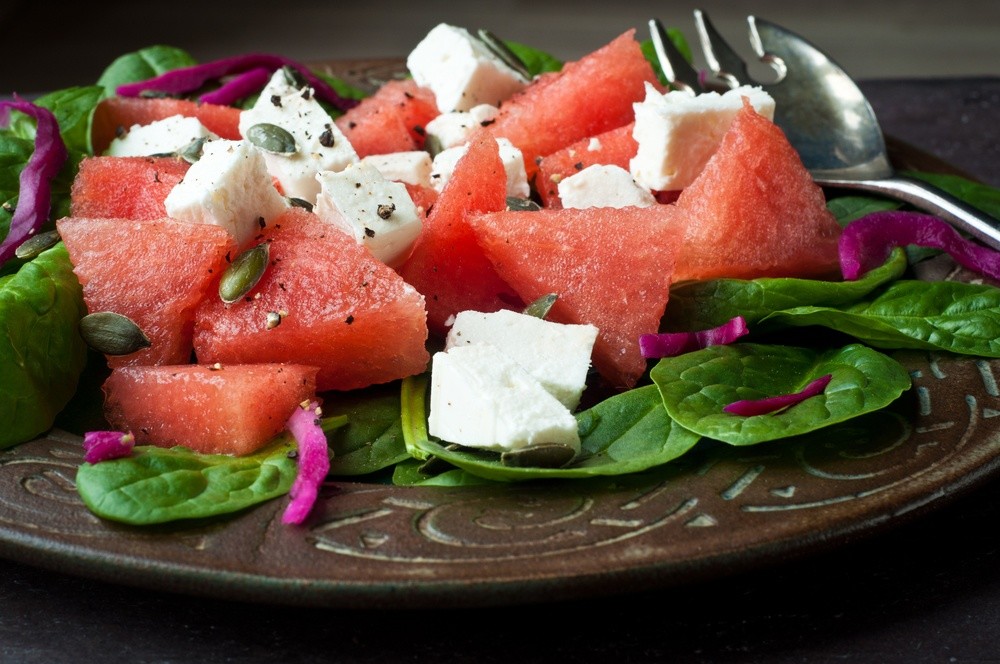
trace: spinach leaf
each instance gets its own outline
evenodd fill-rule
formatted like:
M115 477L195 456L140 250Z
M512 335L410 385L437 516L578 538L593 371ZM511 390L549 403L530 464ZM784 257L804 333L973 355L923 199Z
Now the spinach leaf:
M15 274L9 275L0 282L0 430L0 449L24 442L42 433L52 426L56 416L72 397L87 358L87 347L76 330L78 322L86 312L79 283L74 273L65 247L60 243L21 266Z
M774 312L806 305L821 306L837 306L861 299L877 288L901 277L907 268L906 254L900 249L895 249L885 264L854 281L826 281L790 278L763 278L751 280L721 279L680 283L672 287L664 321L664 328L671 331L691 331L715 327L739 315L743 316L751 327Z
M101 99L103 91L99 86L83 86L69 88L49 93L34 100L35 104L51 111L59 124L61 138L72 156L75 152L78 162L80 155L91 153L90 140L90 123L94 110ZM36 128L34 120L23 114L15 113L8 128L14 135L34 142Z
M398 464L393 468L392 483L397 486L447 486L451 487L460 486L473 486L493 483L493 481L474 475L458 468L452 467L435 475L428 475L421 471L424 462L414 459L409 459Z
M543 73L560 71L563 65L561 61L550 54L533 47L521 43L504 40L504 42L507 46L521 61L525 66L530 75L533 77Z
M324 413L329 416L343 415L347 417L347 424L327 436L334 454L331 461L330 474L347 476L368 474L389 467L409 457L403 439L400 406L399 383L331 396L326 399L323 406Z
M761 321L764 326L824 326L850 335L875 347L890 349L925 349L988 357L1000 357L1000 289L993 286L950 281L932 282L901 280L890 285L873 298L841 308L809 306L793 308L773 313Z
M76 481L78 493L91 511L102 518L135 525L149 525L178 520L202 518L235 512L285 494L289 491L297 472L296 461L288 455L296 449L290 436L282 435L271 445L251 455L239 456L198 454L186 448L135 447L131 456L92 464L83 463L77 471Z
M651 370L651 377L660 392L666 411L678 424L703 436L735 445L749 445L805 433L886 407L910 387L910 377L905 368L894 359L861 344L852 344L839 349L817 350L769 344L733 344L712 347L659 361ZM727 404L744 399L755 399L797 392L809 382L827 374L832 374L832 379L823 394L810 398L782 411L749 417L730 415L722 410Z
M995 187L970 180L961 176L950 174L942 174L911 171L904 174L930 183L1000 220L1000 188Z
M616 395L576 415L581 439L581 452L571 465L561 468L532 468L504 466L497 453L468 449L453 450L428 435L426 428L426 378L409 378L409 396L403 398L403 420L409 441L424 458L435 456L471 474L491 480L510 481L546 478L576 478L633 473L666 463L684 454L698 441L699 437L672 422L665 412L656 388L650 385Z
M105 97L115 96L117 87L124 84L146 80L164 73L170 70L194 65L198 63L188 53L178 48L162 45L157 45L119 56L109 65L98 79L98 85L103 88Z
M892 200L867 196L850 195L835 198L828 201L827 207L841 226L845 226L849 223L868 214L875 212L897 209L903 205L899 202Z

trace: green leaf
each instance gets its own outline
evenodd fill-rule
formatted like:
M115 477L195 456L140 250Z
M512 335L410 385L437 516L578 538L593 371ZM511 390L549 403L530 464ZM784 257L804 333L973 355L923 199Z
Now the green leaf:
M157 45L119 56L107 67L98 80L98 85L103 88L105 97L115 96L117 87L123 84L147 80L174 69L195 65L197 61L186 52L178 48L162 45Z
M902 276L907 268L906 254L900 249L894 249L885 264L854 281L826 281L790 278L763 278L751 280L725 279L684 282L672 286L664 324L665 328L672 331L691 331L710 328L722 324L739 315L743 316L753 332L754 325L774 312L802 306L837 306L859 300L878 288Z
M296 447L290 436L285 435L255 454L242 456L198 454L186 448L136 447L131 456L80 466L76 478L78 493L91 511L102 518L135 525L149 525L185 519L196 519L232 513L283 495L289 491L297 472L296 461L288 456Z
M932 184L975 207L1000 220L1000 189L992 186L973 181L958 175L930 173L912 171L905 174Z
M877 348L938 350L961 354L988 357L1000 357L1000 289L987 285L948 281L932 282L901 280L890 285L873 298L842 308L807 306L778 311L763 319L761 323L771 327L794 326L823 326L848 334Z
M703 436L735 445L748 445L806 433L880 409L891 403L910 387L910 377L905 368L894 359L861 344L853 344L840 349L818 350L777 345L749 344L733 344L725 346L716 346L659 361L651 371L651 377L659 390L667 413L679 424ZM762 398L799 392L808 382L831 373L832 379L823 394L810 398L784 410L764 415L745 417L728 414L722 408L738 400Z
M404 431L421 459L434 456L476 476L499 481L512 481L545 478L576 478L633 473L666 463L681 456L695 444L699 437L672 422L665 412L655 387L647 386L616 395L577 415L581 441L581 452L571 465L561 468L532 468L505 466L500 461L499 454L466 448L458 450L447 449L443 443L429 436L426 429L426 378L409 378L408 397L403 400Z
M0 287L0 425L0 449L30 440L51 427L57 415L73 395L87 359L87 347L76 330L79 320L86 312L79 283L73 271L65 245L59 243L23 265L16 273L4 278Z
M531 76L536 76L542 73L560 71L563 65L561 61L548 53L532 47L519 43L505 40L504 42L510 49L524 64Z
M60 134L69 152L79 155L92 153L90 142L90 125L94 110L102 97L103 91L99 86L85 86L68 88L50 93L36 99L32 102L51 111L59 124ZM20 113L14 113L9 128L14 135L34 142L36 127L35 121L27 115Z
M451 468L435 475L428 475L420 471L425 462L414 459L409 459L396 465L393 470L392 483L397 486L446 486L450 487L463 486L475 486L494 483L493 481L474 475L458 468Z
M410 457L404 445L400 409L399 383L393 383L389 385L333 395L326 399L323 406L324 413L331 416L342 415L347 417L348 423L327 436L334 453L329 474L340 476L365 475L384 469Z
M849 223L866 215L875 212L898 209L903 205L899 202L894 200L865 196L851 195L838 197L828 201L827 207L841 226L845 226Z

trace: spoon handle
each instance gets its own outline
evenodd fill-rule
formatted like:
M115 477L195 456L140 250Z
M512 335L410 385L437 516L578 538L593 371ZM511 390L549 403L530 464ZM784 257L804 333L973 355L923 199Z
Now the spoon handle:
M1000 251L1000 221L964 202L939 188L914 178L896 175L884 178L868 180L831 179L818 177L814 180L822 186L829 187L869 191L902 201L939 217L950 223L958 229L981 241L993 249Z

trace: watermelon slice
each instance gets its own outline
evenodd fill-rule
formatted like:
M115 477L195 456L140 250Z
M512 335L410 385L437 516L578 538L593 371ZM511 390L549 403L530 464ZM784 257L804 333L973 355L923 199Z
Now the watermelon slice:
M523 303L518 295L498 274L479 246L466 218L472 212L500 211L506 208L506 176L496 140L486 132L480 131L456 166L455 171L431 209L413 252L406 262L398 268L399 274L423 294L427 301L428 325L434 333L444 336L447 332L448 320L460 311L471 310L486 312L522 307Z
M522 151L530 180L537 170L537 160L577 141L629 123L634 120L633 103L644 100L646 82L661 87L650 64L644 56L632 29L624 33L610 43L574 62L567 63L561 71L541 75L530 86L503 103L495 122L489 128L494 136L507 138Z
M167 157L119 157L98 156L85 158L81 161L71 189L71 216L134 219L160 219L168 216L163 202L170 191L186 174L190 164L182 159Z
M612 386L632 388L647 368L639 348L639 335L657 330L666 307L681 227L674 205L657 205L647 208L544 209L536 212L511 211L474 215L469 218L481 246L502 277L514 288L524 301L533 301L551 292L559 295L547 318L556 322L595 325L599 331L592 356L595 367Z
M429 121L439 114L433 93L416 85L412 79L387 81L373 94L335 120L336 124L345 135L360 157L423 149L424 143L423 129Z
M225 266L226 257L236 251L236 245L227 231L219 226L186 222L170 219L144 220L68 217L57 221L57 228L66 246L83 291L84 300L90 312L111 311L127 316L143 330L152 343L150 347L128 355L107 357L110 366L166 364L181 364L191 361L194 310Z
M113 428L134 433L136 444L164 447L183 446L202 453L243 455L254 452L282 432L288 419L300 403L314 398L317 368L311 366L279 364L210 366L188 364L179 366L133 366L114 369L103 385L105 396L105 416Z
M391 381L424 371L430 358L425 346L428 334L423 296L347 234L300 208L290 208L263 231L260 240L269 243L270 264L258 283L245 299L227 305L217 296L206 298L197 309L194 338L195 355L200 363L245 364L263 362L285 362L318 366L317 390L348 390Z
M541 159L535 181L535 187L545 207L562 207L558 192L559 181L593 165L615 165L629 171L629 161L635 156L638 146L632 135L634 121L620 127L577 141Z
M842 230L827 208L823 191L814 181L780 128L757 112L745 101L744 107L738 112L718 149L696 180L681 192L676 204L686 226L684 249L678 256L675 280L726 277L751 279L761 277L835 278L839 276L838 240Z

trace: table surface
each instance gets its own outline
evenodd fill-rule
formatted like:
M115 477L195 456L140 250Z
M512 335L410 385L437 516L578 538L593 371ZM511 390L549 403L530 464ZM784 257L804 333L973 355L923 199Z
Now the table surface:
M992 662L1000 656L1000 506L1000 482L992 481L910 523L823 553L755 570L664 590L589 598L581 601L491 608L382 611L286 607L162 593L72 576L19 563L4 562L0 582L0 662L45 662L97 660L104 662L219 662L326 661L353 662L475 660L482 662L648 662ZM983 181L1000 186L1000 131L995 120L1000 110L1000 77L875 80L862 84L887 133L938 156Z

